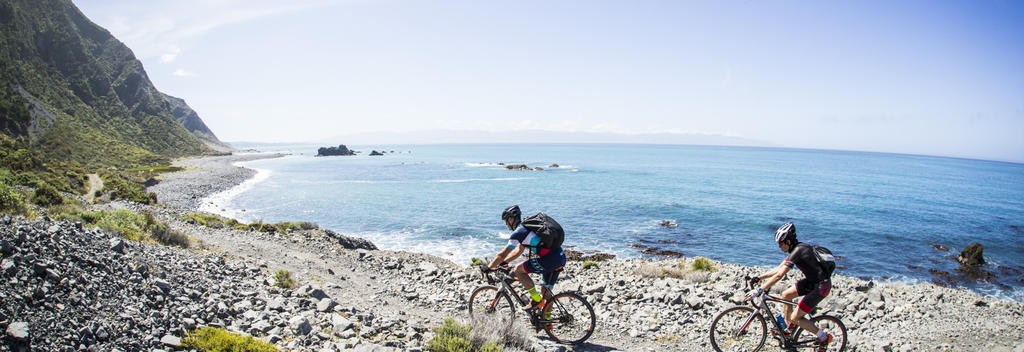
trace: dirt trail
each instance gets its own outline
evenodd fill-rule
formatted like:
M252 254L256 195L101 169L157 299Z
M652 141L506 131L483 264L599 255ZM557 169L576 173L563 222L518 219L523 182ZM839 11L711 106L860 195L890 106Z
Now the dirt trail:
M90 187L85 197L85 199L88 203L92 203L94 199L96 191L103 189L104 185L102 180L98 174L90 174L88 175Z

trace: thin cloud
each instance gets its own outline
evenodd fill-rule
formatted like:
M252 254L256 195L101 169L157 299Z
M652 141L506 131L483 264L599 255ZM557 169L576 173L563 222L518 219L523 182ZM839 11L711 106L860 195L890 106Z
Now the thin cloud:
M173 72L172 75L176 76L183 77L195 76L195 73L190 72L186 70L183 68L179 68Z

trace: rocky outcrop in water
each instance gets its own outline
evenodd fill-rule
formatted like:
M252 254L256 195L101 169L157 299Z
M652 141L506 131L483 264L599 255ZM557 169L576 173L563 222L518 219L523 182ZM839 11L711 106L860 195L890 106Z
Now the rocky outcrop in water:
M346 156L355 155L355 151L350 150L343 144L336 147L323 147L319 148L316 156Z

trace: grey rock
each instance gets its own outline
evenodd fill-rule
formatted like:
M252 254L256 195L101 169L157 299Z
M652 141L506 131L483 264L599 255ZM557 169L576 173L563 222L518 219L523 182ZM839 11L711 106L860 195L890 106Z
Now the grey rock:
M327 312L331 310L336 304L332 299L328 298L322 298L317 304L317 311L322 312Z
M162 292L165 295L169 293L171 288L170 283L165 280L158 278L157 278L153 280L153 285L154 285L159 288Z
M267 304L267 309L275 311L283 311L286 303L285 299L282 297L276 297L278 298L271 299Z
M7 326L6 333L7 338L11 339L18 342L25 342L29 341L30 337L30 327L28 322L15 322Z
M312 331L312 327L309 322L308 319L302 316L293 316L289 321L289 327L294 334L301 336L308 335Z
M350 320L339 314L331 314L330 321L332 325L332 330L335 335L341 336L341 333L349 329L353 324Z
M178 337L173 335L164 335L160 340L161 343L166 346L175 347L181 347L181 338Z
M109 242L109 249L113 251L118 253L125 254L125 243L123 239L119 238L112 238Z
M309 295L314 298L318 300L321 300L327 298L328 296L322 289L318 288L313 288L309 291Z
M10 258L4 258L0 263L0 269L4 274L5 276L10 277L14 277L17 273L17 267L14 260Z
M417 270L424 272L425 275L431 275L435 274L438 270L438 268L435 264L428 262L422 262L417 266Z
M1 240L0 241L0 253L4 256L12 255L15 249L13 245L5 239Z

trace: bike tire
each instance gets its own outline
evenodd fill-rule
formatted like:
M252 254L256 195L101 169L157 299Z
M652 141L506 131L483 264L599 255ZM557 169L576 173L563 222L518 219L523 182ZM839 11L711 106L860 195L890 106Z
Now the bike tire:
M847 343L847 331L845 326L839 318L826 315L820 315L810 319L815 326L833 335L833 340L828 346L827 351L832 352L840 352L844 351ZM793 333L793 341L799 341L801 333L806 332L802 329L798 328Z
M514 321L516 310L511 299L506 292L500 292L498 287L487 285L476 288L469 297L468 306L470 318L475 321L482 319L491 320L495 321L495 325L490 326L503 326L506 328L510 327Z
M734 306L719 313L712 321L709 334L712 346L716 352L748 351L752 352L760 350L766 341L768 330L764 317L749 306ZM748 345L742 342L748 339L750 340Z
M575 345L581 344L591 336L596 327L596 315L591 304L575 293L563 292L552 297L543 308L542 313L544 317L550 317L551 323L545 324L544 329L548 336L560 343Z

